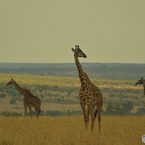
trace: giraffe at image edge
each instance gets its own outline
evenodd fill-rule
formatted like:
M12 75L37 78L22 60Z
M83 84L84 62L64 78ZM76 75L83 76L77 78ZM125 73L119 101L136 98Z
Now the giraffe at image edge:
M87 129L88 131L89 114L90 114L92 119L91 130L93 130L93 129L95 118L97 115L97 111L98 113L99 131L100 132L101 113L101 112L103 104L103 97L101 92L99 88L94 85L90 80L87 74L87 73L84 72L78 58L79 57L87 58L86 54L83 53L79 46L80 45L75 45L75 50L73 47L72 50L74 53L74 57L75 61L79 76L81 84L81 87L79 93L79 97L80 105L82 109L84 114L84 119L86 131ZM95 105L97 109L95 113L94 112L94 111ZM85 104L87 107L87 111L86 113Z
M143 77L134 85L143 85L144 93L144 97L145 95L145 79L144 81ZM144 106L145 108L145 104L144 102Z
M7 86L10 85L14 85L14 86L18 91L20 93L24 96L23 100L25 108L25 118L26 116L27 110L27 106L28 106L30 111L31 117L32 119L32 114L31 107L35 107L34 108L36 112L37 118L37 120L40 113L41 101L38 97L37 97L32 94L29 90L21 88L12 78L11 80L7 85Z

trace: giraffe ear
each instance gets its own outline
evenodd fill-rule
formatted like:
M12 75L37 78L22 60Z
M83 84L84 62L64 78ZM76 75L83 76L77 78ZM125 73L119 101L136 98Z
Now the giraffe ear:
M71 48L73 52L75 51L74 48Z

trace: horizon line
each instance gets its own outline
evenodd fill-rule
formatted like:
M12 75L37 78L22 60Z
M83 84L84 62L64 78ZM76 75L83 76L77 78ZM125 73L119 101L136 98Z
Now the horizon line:
M76 63L74 62L60 62L62 63L54 62L0 62L1 65L2 63L9 64L16 64L17 63L22 64L26 63L24 64L65 64L63 63L67 64L72 63ZM145 63L136 63L130 62L132 63L127 62L123 63L124 62L80 62L83 63L96 63L109 64L145 64Z

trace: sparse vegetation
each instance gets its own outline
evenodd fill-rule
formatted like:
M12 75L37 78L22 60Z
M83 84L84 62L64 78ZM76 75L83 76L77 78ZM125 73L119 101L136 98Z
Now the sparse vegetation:
M12 112L4 111L0 113L1 116L9 117L12 116L22 116L22 114L20 113Z
M4 112L5 111L10 111L8 110L4 110L4 108L12 107L12 111L16 112L19 109L14 109L14 107L23 107L22 96L13 86L6 86L6 85L11 78L13 78L18 82L21 87L28 89L35 95L41 98L42 104L42 108L45 112L46 111L48 110L50 105L46 105L48 103L54 106L56 106L52 111L56 111L69 110L71 111L76 108L76 104L77 105L79 109L77 110L81 110L79 103L79 99L78 95L80 87L80 83L79 78L71 77L66 77L44 76L28 75L8 74L0 74L2 79L0 81L1 94L0 101L4 103L3 107L1 106ZM105 110L108 103L109 102L111 101L113 105L118 104L120 104L122 107L124 102L131 101L133 105L134 106L138 106L133 109L132 109L134 114L136 112L139 107L143 106L144 102L144 99L142 86L134 86L135 82L136 81L115 80L99 79L95 79L91 78L91 80L94 84L100 88L103 95L104 100L103 103L103 109ZM68 106L65 109L64 107L60 110L57 106L59 106L56 104L61 104L64 106ZM69 108L69 105L74 105L74 107ZM23 112L22 108L20 112ZM72 82L70 83L67 82ZM45 107L44 105L45 102Z
M0 98L5 98L6 94L0 94Z
M12 98L11 97L10 104L16 104L16 99Z

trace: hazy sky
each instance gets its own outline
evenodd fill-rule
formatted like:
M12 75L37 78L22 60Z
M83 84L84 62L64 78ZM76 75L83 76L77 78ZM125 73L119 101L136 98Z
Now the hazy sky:
M81 58L79 62L104 62L108 63L112 62L127 63L145 63L145 0L40 0L0 0L0 62L23 62L46 63L63 63L74 62L73 52L70 49L75 45L79 45L82 50L87 56L87 58Z

